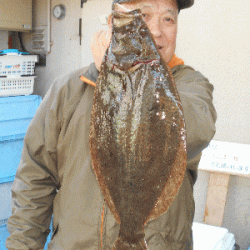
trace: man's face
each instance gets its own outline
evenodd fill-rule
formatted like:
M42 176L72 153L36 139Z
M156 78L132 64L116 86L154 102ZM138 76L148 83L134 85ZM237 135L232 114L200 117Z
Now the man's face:
M153 36L160 52L162 56L166 63L169 63L173 56L175 51L176 45L177 30L178 18L178 9L177 0L143 0L139 1L135 1L121 4L126 8L132 10L137 9L141 9L142 15L149 28L149 29Z

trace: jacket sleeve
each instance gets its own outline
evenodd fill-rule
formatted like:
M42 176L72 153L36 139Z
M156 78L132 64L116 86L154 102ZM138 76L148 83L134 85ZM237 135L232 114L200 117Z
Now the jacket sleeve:
M64 79L58 78L51 88L39 107L29 127L25 137L21 160L17 170L14 182L12 186L12 214L9 219L7 225L10 235L6 242L6 247L10 250L14 250L43 249L47 236L50 232L49 227L51 219L53 200L60 185L57 169L57 143L63 117L64 110L67 106L66 99L66 93L65 88L60 87L63 83Z
M213 137L215 133L215 124L217 115L213 103L213 85L209 83L208 79L204 77L201 73L196 71L188 66L182 66L182 67L176 76L176 84L180 97L182 103L185 121L186 124L187 138L188 170L197 170L198 165L200 158L200 154L204 148L206 148Z

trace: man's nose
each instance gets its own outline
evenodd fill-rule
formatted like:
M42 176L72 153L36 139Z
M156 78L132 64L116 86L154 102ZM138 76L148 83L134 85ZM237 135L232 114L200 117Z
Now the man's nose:
M153 36L156 37L160 37L161 35L161 24L159 19L157 18L153 19L152 18L148 24L149 29Z

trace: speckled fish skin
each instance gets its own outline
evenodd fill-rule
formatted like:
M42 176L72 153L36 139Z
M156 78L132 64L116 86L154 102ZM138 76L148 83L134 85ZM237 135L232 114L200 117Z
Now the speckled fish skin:
M126 13L113 12L113 26L111 42L103 61L95 90L90 130L90 149L93 167L106 202L115 218L120 224L119 235L112 250L143 250L148 249L144 237L144 225L151 220L166 212L176 196L183 179L186 167L186 140L184 118L179 96L169 70L160 56L153 39L145 23L142 18L139 9Z

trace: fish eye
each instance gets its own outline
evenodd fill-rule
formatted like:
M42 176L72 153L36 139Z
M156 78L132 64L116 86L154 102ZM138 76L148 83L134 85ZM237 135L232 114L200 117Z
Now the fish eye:
M143 37L145 37L147 35L147 31L143 26L139 31L140 35Z
M144 12L145 13L141 13L141 16L144 18L142 19L148 20L149 18L149 14Z

